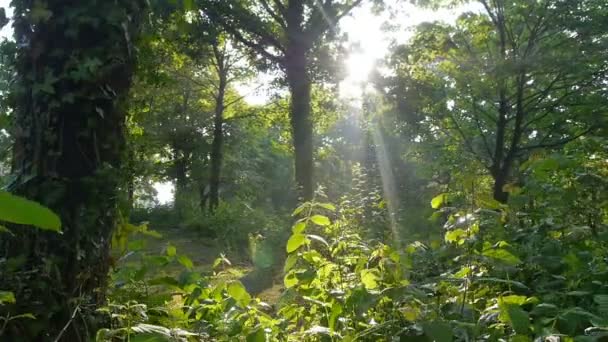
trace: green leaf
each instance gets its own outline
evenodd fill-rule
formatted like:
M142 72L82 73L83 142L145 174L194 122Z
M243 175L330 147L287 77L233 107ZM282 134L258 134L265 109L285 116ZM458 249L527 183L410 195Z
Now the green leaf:
M4 233L11 234L12 236L12 232L9 229L2 225L0 225L0 233Z
M516 256L504 249L500 248L496 249L492 248L486 250L482 253L484 256L499 260L507 264L512 266L520 264L521 260Z
M299 281L295 273L291 272L292 273L288 273L284 278L284 285L286 288L290 288L298 284Z
M506 308L509 319L511 326L516 333L524 335L528 333L530 325L528 313L522 309L518 306L512 305L507 305Z
M290 253L296 250L307 242L307 239L305 235L301 234L293 234L290 238L287 243L287 248L286 246L287 253Z
M306 227L306 223L302 221L301 221L299 222L298 222L292 227L292 231L294 234L298 234L303 232L304 231Z
M303 204L296 208L292 214L292 216L296 216L303 212L304 210L310 206L310 204L308 203L303 203Z
M287 258L284 265L284 272L286 273L294 267L297 262L298 258L298 255L296 254L290 254Z
M188 257L184 255L180 255L178 258L178 262L189 270L192 270L194 266L192 261Z
M266 334L262 328L260 328L255 331L255 332L249 334L246 338L246 342L265 342L266 340Z
M423 324L423 329L425 334L431 341L440 342L453 342L453 334L451 326L447 323L443 322L431 322Z
M320 226L327 226L331 224L331 223L328 217L321 215L315 215L310 218L312 222Z
M8 291L0 291L0 305L7 304L15 304L16 301L13 293Z
M241 282L237 281L233 281L228 285L227 290L229 296L236 300L240 307L246 307L251 301L251 297Z
M434 209L439 209L447 200L448 193L443 193L435 197L431 200L431 207Z
M376 289L378 286L378 277L374 271L369 269L365 269L361 271L361 281L365 287L365 288L369 290Z
M18 224L35 226L41 229L56 232L60 232L61 226L61 222L58 216L49 209L37 203L18 196L15 196L7 192L0 191L0 221Z
M332 211L336 211L336 207L333 204L329 203L317 203L316 205L319 207Z
M174 257L175 256L177 251L176 252L176 247L172 245L168 245L166 251L167 256L172 257Z
M458 228L460 229L457 229L451 230L445 233L445 241L449 243L457 243L458 245L462 245L465 241L465 240L468 235L468 234L465 230Z

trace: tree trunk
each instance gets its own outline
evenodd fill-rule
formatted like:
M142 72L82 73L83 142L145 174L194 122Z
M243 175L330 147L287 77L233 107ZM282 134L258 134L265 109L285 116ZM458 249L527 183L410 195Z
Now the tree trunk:
M311 83L306 70L307 66L306 49L293 44L297 46L291 48L287 53L286 71L287 79L291 95L290 116L292 131L295 156L295 174L296 182L300 189L300 195L304 201L312 200L314 192L313 173L314 169L313 160L313 128L311 118Z
M15 34L19 48L16 67L18 78L13 94L15 101L14 183L10 186L12 191L50 207L61 217L63 235L26 228L16 228L14 238L5 234L0 237L1 257L8 261L0 264L0 289L15 292L16 305L0 307L0 316L30 313L36 315L36 320L20 319L9 322L2 340L13 341L91 341L100 322L93 311L105 302L111 236L117 222L117 205L122 183L120 171L124 148L125 101L130 87L134 64L132 41L145 1L55 1L45 1L47 17L31 16L38 4L30 1L15 1ZM9 269L11 263L19 266Z
M223 132L224 116L224 102L225 92L227 85L227 78L226 71L223 64L223 58L216 54L219 80L218 91L215 101L214 126L213 139L211 149L209 189L209 211L212 213L219 204L219 192L221 173L221 168L223 160L223 152L222 154L224 134Z

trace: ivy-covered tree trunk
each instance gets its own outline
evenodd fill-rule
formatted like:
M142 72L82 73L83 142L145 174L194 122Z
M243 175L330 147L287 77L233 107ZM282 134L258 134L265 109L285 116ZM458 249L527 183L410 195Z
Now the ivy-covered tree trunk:
M63 234L36 231L26 227L15 230L16 236L8 238L3 234L1 258L7 258L0 266L0 288L15 292L16 305L0 308L12 314L33 313L35 320L23 319L10 321L2 341L91 341L100 323L93 311L104 303L110 262L109 257L111 235L117 223L119 193L123 191L120 170L124 152L125 100L129 90L134 69L134 41L145 2L137 0L99 1L73 1L57 0L39 1L15 0L15 35L18 46L16 67L18 79L13 90L15 127L14 132L14 181L11 187L12 191L50 207L61 217Z

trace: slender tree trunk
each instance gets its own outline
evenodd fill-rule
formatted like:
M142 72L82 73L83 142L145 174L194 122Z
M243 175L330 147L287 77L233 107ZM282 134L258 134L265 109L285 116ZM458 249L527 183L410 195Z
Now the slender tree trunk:
M138 20L145 1L55 1L44 1L49 15L46 19L30 15L37 5L30 1L15 1L15 34L19 48L16 67L18 80L13 92L16 102L15 109L14 182L10 190L48 206L61 217L63 235L21 227L14 229L16 236L1 235L2 258L14 262L21 260L18 269L6 269L8 262L0 263L0 289L15 292L16 305L0 307L0 316L30 313L36 315L36 320L23 319L10 321L2 341L51 341L57 338L62 341L92 341L100 321L95 318L94 310L105 302L111 236L117 222L117 206L122 184L120 174L125 144L124 126L125 118L125 101L130 87L134 64L132 41L139 27Z
M214 126L213 141L212 141L210 166L211 166L209 182L209 211L212 213L219 204L219 192L221 173L221 168L223 160L223 152L222 154L224 134L223 132L224 116L224 112L225 106L224 101L227 84L227 74L224 63L224 57L215 48L216 54L217 70L219 78L218 91L215 100Z
M300 195L304 201L312 199L314 192L313 173L314 169L313 160L313 128L311 118L311 82L307 73L307 61L305 49L298 46L291 48L287 58L286 69L287 79L291 95L290 115L295 156L295 175L296 181L300 189Z

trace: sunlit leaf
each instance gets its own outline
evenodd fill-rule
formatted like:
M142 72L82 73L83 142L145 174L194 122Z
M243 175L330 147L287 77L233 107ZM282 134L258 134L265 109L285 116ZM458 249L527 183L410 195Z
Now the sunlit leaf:
M298 234L303 232L304 231L306 227L306 223L302 221L298 221L292 228L292 232L295 234Z
M448 193L443 193L435 197L431 200L431 207L434 209L439 209L447 200Z
M361 271L361 281L365 287L365 288L369 290L376 289L378 286L378 282L377 282L379 277L377 275L373 270L365 269Z
M60 232L61 226L61 222L59 217L49 209L37 203L18 196L13 195L7 192L0 191L0 221L18 224L35 226L44 230Z
M5 291L0 291L0 305L7 304L13 304L16 302L15 299L13 292Z
M328 217L321 215L315 215L310 218L312 222L320 226L326 226L331 224L331 223Z
M303 234L293 234L288 241L286 247L287 253L290 253L296 250L303 245L306 244L307 240L306 236Z
M237 281L234 281L228 284L227 291L230 296L231 297L236 300L238 304L242 307L246 307L251 301L251 297L241 282Z

